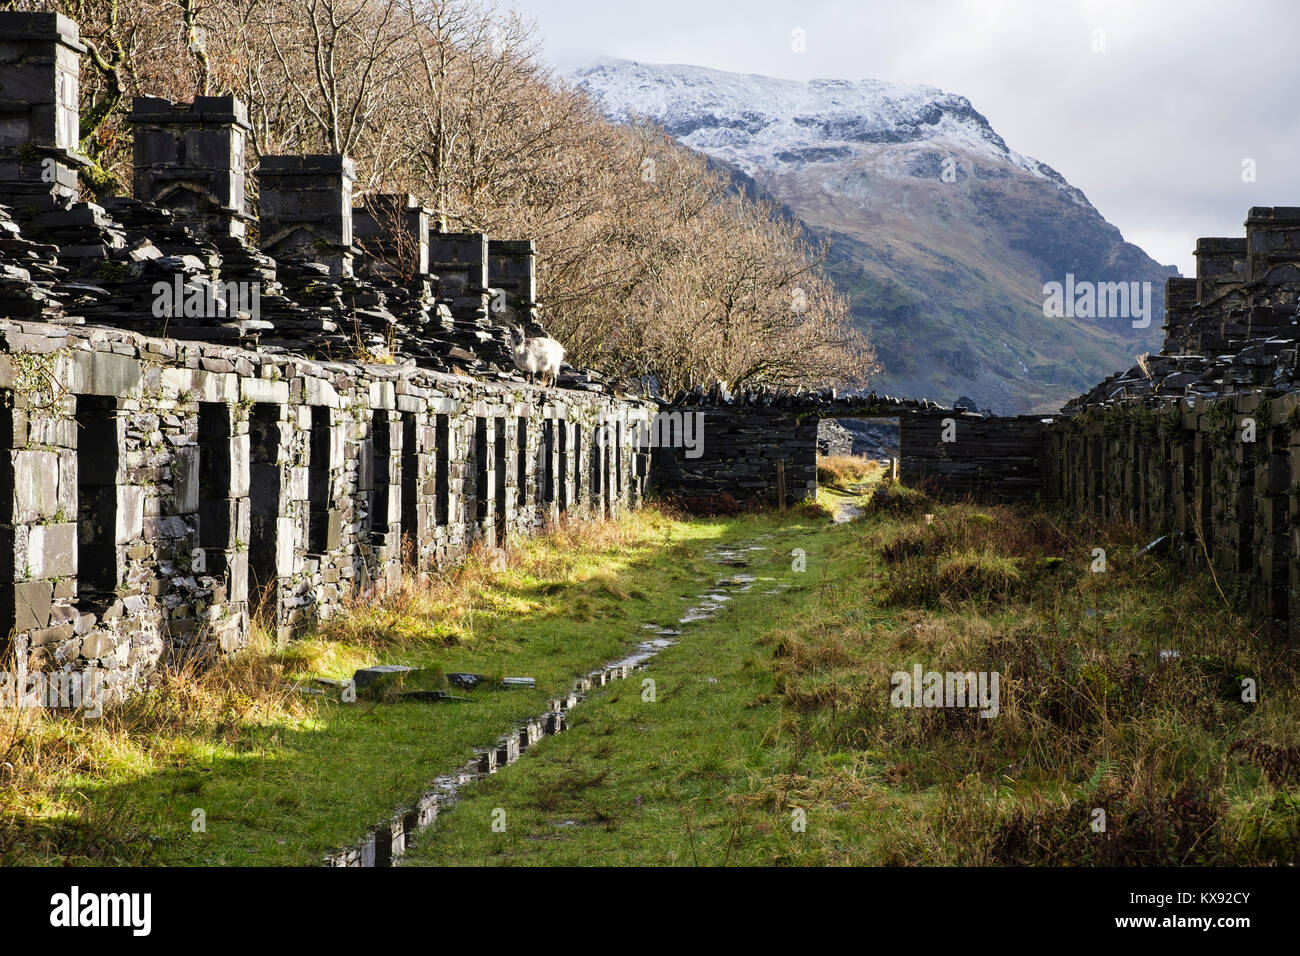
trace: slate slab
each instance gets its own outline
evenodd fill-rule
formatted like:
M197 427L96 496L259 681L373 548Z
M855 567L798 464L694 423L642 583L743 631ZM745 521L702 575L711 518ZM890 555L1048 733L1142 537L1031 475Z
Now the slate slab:
M403 675L417 673L419 668L403 665L377 665L357 670L354 674L354 683L357 690L363 690L371 686L375 686Z

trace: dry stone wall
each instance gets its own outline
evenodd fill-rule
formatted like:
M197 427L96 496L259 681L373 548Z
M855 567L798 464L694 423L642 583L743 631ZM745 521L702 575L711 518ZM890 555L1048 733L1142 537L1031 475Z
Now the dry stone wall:
M900 474L903 482L947 499L1007 502L1033 500L1041 496L1047 429L1052 417L1037 416L995 417L955 411L900 416Z
M1271 394L1263 389L1216 397L1127 399L1088 407L1051 428L1047 494L1073 512L1144 526L1187 565L1213 569L1223 582L1232 581L1253 607L1294 638L1296 622L1300 620L1300 572L1293 532L1300 524L1300 488L1295 479L1300 461L1300 393Z
M692 449L673 426L661 427L656 437L653 472L655 487L665 493L693 498L710 498L726 494L741 502L756 500L771 506L779 502L778 486L783 480L787 505L815 495L817 485L818 420L792 407L717 402L700 405L676 405L659 421L682 422L693 430L688 437L699 445Z

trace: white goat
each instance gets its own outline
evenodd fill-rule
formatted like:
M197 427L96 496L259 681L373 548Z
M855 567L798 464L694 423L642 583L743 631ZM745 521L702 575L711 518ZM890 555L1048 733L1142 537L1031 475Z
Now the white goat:
M550 376L550 385L554 384L564 358L565 350L559 342L549 337L527 338L521 326L513 326L508 333L508 340L517 368L528 375L530 382L534 382L537 375Z

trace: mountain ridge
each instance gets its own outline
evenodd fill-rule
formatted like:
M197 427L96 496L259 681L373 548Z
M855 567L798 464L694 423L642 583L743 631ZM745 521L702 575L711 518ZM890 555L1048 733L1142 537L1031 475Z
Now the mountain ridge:
M681 65L654 65L604 57L569 74L617 122L641 115L657 121L676 140L751 181L831 246L826 269L850 301L854 321L871 331L886 369L874 386L943 401L965 393L1001 413L1051 411L1097 377L1132 364L1133 354L1159 349L1164 279L1178 270L1155 262L1102 217L1080 190L1049 165L1014 151L967 98L931 87L870 80L788 80ZM1127 317L1088 321L1044 318L1042 286L1068 273L1094 281L1151 281L1154 303L1149 327L1136 330ZM916 351L921 342L932 357L928 364Z

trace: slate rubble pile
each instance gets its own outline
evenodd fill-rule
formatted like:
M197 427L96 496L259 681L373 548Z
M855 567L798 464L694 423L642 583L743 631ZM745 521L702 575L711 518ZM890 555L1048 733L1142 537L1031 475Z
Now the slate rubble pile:
M532 335L545 335L535 299L533 243L496 242L481 234L429 232L430 216L409 197L402 197L416 215L417 262L390 265L400 244L383 235L395 197L380 195L353 208L351 161L339 156L262 157L261 249L247 243L244 196L219 193L244 179L242 167L246 111L234 97L202 97L201 107L141 96L130 117L136 128L136 198L110 197L99 203L79 201L75 187L19 181L0 184L0 300L13 318L56 317L61 301L68 319L174 338L280 350L331 360L356 360L415 366L500 382L523 382L505 338L510 324L522 324ZM558 385L598 393L610 391L600 374L566 365ZM258 289L256 315L243 300L228 303L227 289ZM381 254L369 254L351 237L353 216L364 225L363 246ZM158 283L180 291L159 306ZM46 302L26 293L29 281L43 288ZM71 169L73 153L64 150L59 161Z
M53 322L65 319L62 300L55 290L67 275L67 270L56 263L57 247L34 242L24 237L5 206L0 205L0 313L18 319L37 319Z

